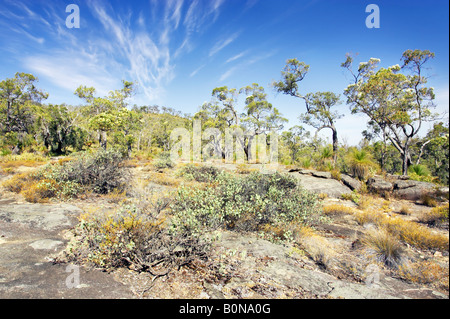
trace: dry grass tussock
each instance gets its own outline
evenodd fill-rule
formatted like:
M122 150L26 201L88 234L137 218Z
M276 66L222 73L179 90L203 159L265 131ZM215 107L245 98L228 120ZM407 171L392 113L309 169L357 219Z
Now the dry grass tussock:
M374 228L367 232L361 242L372 251L375 258L379 262L389 267L397 268L402 262L403 250L401 243L396 236L394 236L385 229L380 229Z
M421 222L431 226L441 227L442 226L447 226L448 229L449 219L449 205L447 202L447 204L440 206L435 207L430 210L430 211L426 213L421 216L420 221Z
M350 215L352 215L356 213L356 209L355 209L351 207L340 204L331 204L323 207L322 210L325 215L330 216Z
M390 217L384 214L374 210L366 210L368 211L359 212L355 214L356 221L361 225L372 224L379 228L387 231L392 235L396 236L404 242L421 249L426 249L449 250L449 241L448 237L434 232L427 227L419 224L415 222L406 220L400 217Z

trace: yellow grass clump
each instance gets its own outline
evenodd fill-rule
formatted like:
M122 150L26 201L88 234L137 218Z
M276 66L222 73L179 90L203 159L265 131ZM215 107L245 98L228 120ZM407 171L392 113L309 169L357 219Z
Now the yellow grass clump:
M428 261L423 261L410 263L403 265L398 269L398 273L402 279L406 280L410 282L421 284L430 284L435 287L444 291L448 291L449 287L449 269L431 260L426 260Z
M330 204L332 205L327 205L322 208L322 210L324 214L329 216L338 215L352 215L356 213L356 209L340 204Z
M381 229L384 229L394 236L398 236L404 242L419 248L426 249L434 249L449 250L449 240L446 236L434 232L428 228L415 222L406 220L400 217L391 217L373 210L367 210L369 211L358 212L355 216L357 222L361 225L372 224Z

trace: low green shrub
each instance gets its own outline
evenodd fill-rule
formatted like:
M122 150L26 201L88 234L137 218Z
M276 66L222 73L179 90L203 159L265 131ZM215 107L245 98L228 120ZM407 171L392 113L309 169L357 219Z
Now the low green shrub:
M317 196L306 191L299 186L296 179L290 176L278 173L270 174L253 173L242 176L236 176L222 172L217 177L215 182L204 188L195 188L180 186L171 207L174 216L172 225L173 229L181 229L194 233L198 233L219 228L241 231L262 231L268 225L278 226L298 223L308 225L317 222L322 216Z
M180 175L189 180L194 180L198 182L214 182L222 171L222 170L213 166L197 166L193 164L189 164L183 167L182 167L180 171Z
M161 152L155 160L153 164L153 165L156 169L160 170L168 168L172 168L175 167L175 163L171 160L170 155L170 153L166 152Z

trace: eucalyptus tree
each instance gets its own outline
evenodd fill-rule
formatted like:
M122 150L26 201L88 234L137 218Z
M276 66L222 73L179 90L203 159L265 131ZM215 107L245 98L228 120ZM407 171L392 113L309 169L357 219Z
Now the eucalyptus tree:
M286 65L281 73L282 79L272 84L277 92L299 98L304 100L306 108L306 112L301 114L299 118L302 122L315 128L317 133L321 130L327 128L332 131L332 138L334 163L336 163L338 148L338 135L335 122L344 116L331 109L340 104L340 96L332 92L321 92L302 94L299 88L299 83L303 81L309 71L310 66L295 58L287 60Z
M353 75L353 83L346 88L344 93L351 108L352 113L361 113L367 115L372 126L377 126L385 139L392 143L402 157L402 174L407 175L408 169L412 162L410 151L410 145L412 140L419 132L424 121L433 121L436 117L430 110L435 106L433 102L435 98L433 88L425 86L427 79L423 74L425 63L435 56L433 52L417 50L406 50L401 57L402 65L396 65L376 70L380 61L379 59L371 58L368 62L360 63L357 72L353 71L353 58L348 54L345 62L340 65ZM401 73L402 69L409 72L405 74Z
M246 95L244 111L242 114L242 123L249 129L254 131L256 135L265 134L271 131L279 131L283 129L284 125L288 120L282 116L278 109L272 106L272 104L267 101L267 95L263 87L254 82L252 85L241 88L240 93Z
M36 83L38 82L38 78L29 73L16 73L14 78L8 78L0 82L0 129L4 138L10 138L10 142L14 144L13 152L18 152L26 135L31 134L35 118L36 109L40 107L42 101L48 98L48 94L36 87Z
M50 104L48 105L43 105L37 114L36 125L36 129L40 138L42 138L45 148L50 150L52 153L60 155L65 153L68 146L70 146L77 150L81 150L86 142L86 132L77 126L77 119L79 114L73 113L67 105L56 105Z
M126 101L134 92L134 85L132 82L122 81L123 85L122 89L109 92L109 95L105 97L95 97L96 89L92 87L81 86L77 88L74 94L85 101L87 104L85 107L86 115L92 115L88 121L90 128L97 131L99 144L106 150L107 144L107 133L111 131L123 128L126 123L127 118L130 118L130 111L125 107L127 106Z
M263 87L255 83L240 89L232 88L225 86L213 89L212 94L212 98L210 102L205 102L194 116L194 120L201 120L204 137L209 137L208 141L211 149L223 159L227 158L232 150L226 147L231 146L232 142L230 139L235 138L239 147L243 149L247 160L255 160L251 155L251 148L256 145L255 141L258 136L262 136L270 132L281 130L287 121L273 105L267 101L267 97ZM245 95L245 102L244 106L239 107L239 96ZM222 143L224 131L226 143Z

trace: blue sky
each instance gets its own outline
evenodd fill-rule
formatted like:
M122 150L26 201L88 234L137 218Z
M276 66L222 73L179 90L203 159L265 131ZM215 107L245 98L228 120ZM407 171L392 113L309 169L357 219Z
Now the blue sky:
M80 84L95 87L99 95L106 95L108 91L120 88L122 79L138 82L139 88L131 103L142 105L162 105L193 114L203 102L210 100L212 89L224 85L237 88L257 83L266 88L269 100L289 121L288 126L297 125L299 114L305 111L304 103L297 99L275 93L270 83L278 79L287 59L296 57L310 65L310 71L302 84L302 92L332 91L341 94L351 79L340 67L347 52L358 53L358 63L373 57L380 58L382 67L399 64L402 53L408 49L428 49L437 55L428 65L429 85L435 88L437 112L448 110L449 65L449 1L359 0L241 0L90 0L82 1L0 0L0 79L12 77L17 71L32 73L40 79L39 86L50 94L49 103L81 104L80 100L72 94ZM361 139L361 132L365 127L366 117L349 115L348 106L343 103L337 109L347 115L336 124L342 141L355 145ZM365 24L367 4L376 3L380 9L380 29L368 29ZM66 6L73 3L80 7L80 29L66 27Z

